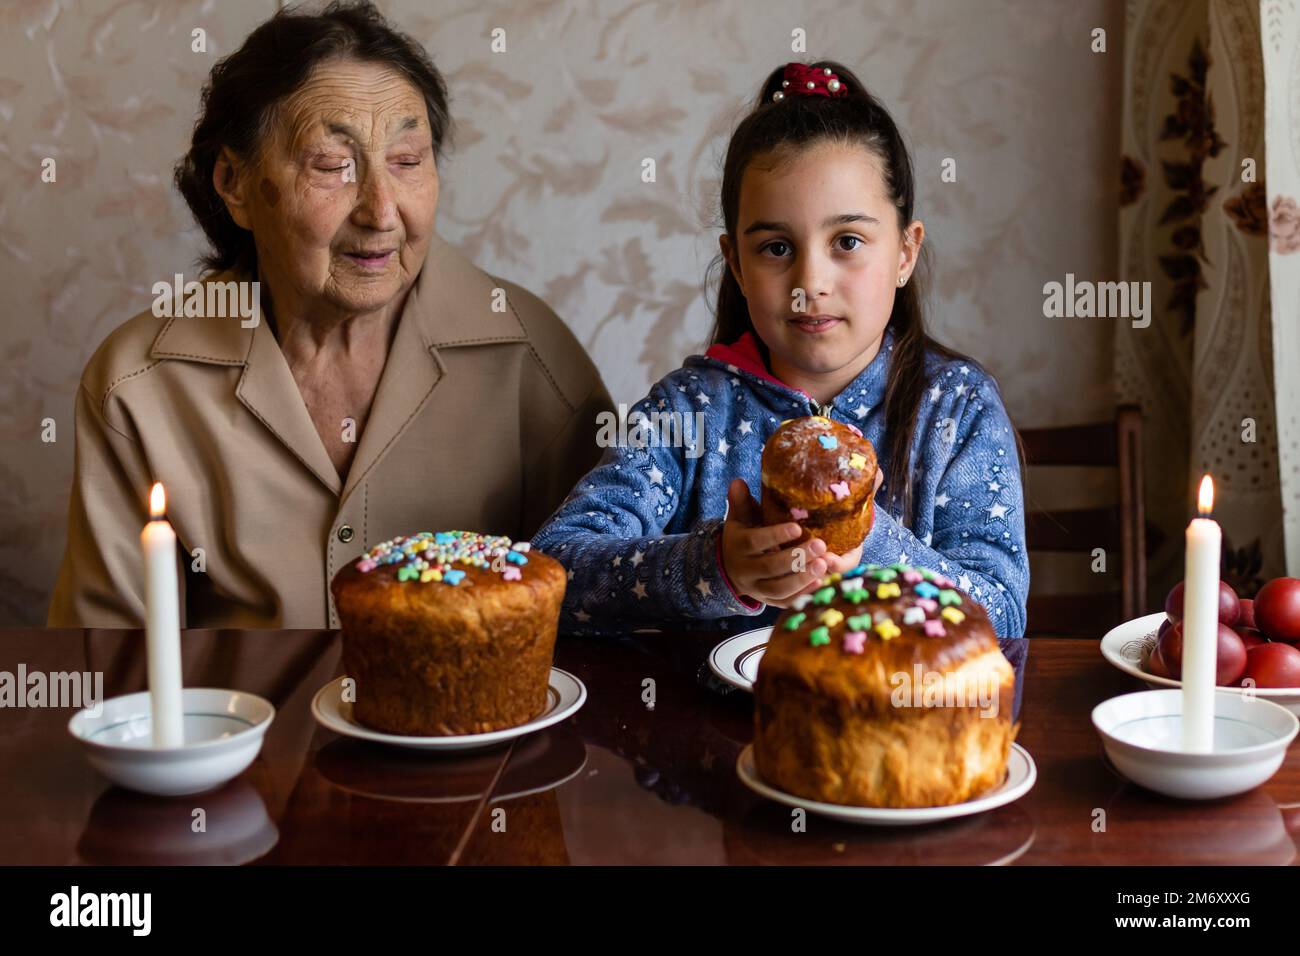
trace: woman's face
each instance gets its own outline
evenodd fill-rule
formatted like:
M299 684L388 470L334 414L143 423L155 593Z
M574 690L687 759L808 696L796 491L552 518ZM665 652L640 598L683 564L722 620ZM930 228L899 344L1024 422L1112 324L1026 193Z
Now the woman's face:
M834 143L812 145L775 163L764 157L750 164L743 175L734 237L723 236L722 250L742 289L757 334L768 347L775 373L786 372L786 380L851 379L873 359L890 316L900 278L910 275L924 230L919 220L904 233L899 230L897 211L887 196L878 161L862 147Z
M225 150L213 177L236 222L254 234L262 280L300 308L354 314L382 309L413 282L423 261L434 225L439 183L425 102L416 87L395 71L378 64L339 59L317 66L306 84L279 104L273 130L254 163L242 165Z

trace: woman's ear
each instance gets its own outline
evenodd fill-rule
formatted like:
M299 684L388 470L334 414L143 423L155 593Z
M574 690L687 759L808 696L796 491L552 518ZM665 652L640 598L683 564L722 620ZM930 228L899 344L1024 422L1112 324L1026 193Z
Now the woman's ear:
M247 169L240 159L227 147L223 147L214 164L213 177L214 188L225 204L233 220L243 229L251 230L251 223L247 198Z
M732 274L743 295L745 295L744 283L740 268L738 254L728 234L724 233L719 237L720 249L727 267Z

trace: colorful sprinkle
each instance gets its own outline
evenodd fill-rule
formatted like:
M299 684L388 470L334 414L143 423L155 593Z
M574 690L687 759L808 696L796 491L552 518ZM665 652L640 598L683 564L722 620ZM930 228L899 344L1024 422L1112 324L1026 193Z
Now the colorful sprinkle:
M939 594L939 589L931 583L927 582L916 583L914 590L916 594L920 595L925 598L933 598Z
M906 609L903 614L903 623L908 625L924 623L926 617L926 613L922 608L914 606Z
M923 579L919 572L914 569L909 569L903 573L902 577L905 582L911 584L916 584L922 581Z
M962 598L955 590L945 589L939 592L938 597L940 604L946 606L957 605L961 604Z
M945 607L941 613L941 616L955 625L961 623L965 618L964 613L953 607Z
M891 620L886 620L880 622L875 625L875 629L884 640L890 640L898 636L901 632L897 625Z
M814 604L828 604L833 600L835 593L835 588L828 586L820 589L813 594L812 598Z
M928 613L935 613L938 609L938 603L932 599L928 598L919 598L915 605L923 609Z
M856 605L869 598L869 592L863 588L857 588L847 593L845 597Z
M946 635L946 630L942 622L937 619L930 619L925 622L925 635L935 637L942 637Z
M822 626L816 628L810 632L810 645L815 646L827 645L830 641L828 628Z
M824 449L829 450L834 450L838 444L837 438L832 435L819 435L818 438L819 442Z
M792 507L790 510L791 518L797 521L807 519L809 515L808 511L804 509L796 507Z
M863 437L862 431L857 427L852 424L845 423L846 427L859 437Z
M811 595L807 594L803 594L795 598L792 603L793 608L798 611L802 611L811 600Z
M829 489L833 492L837 500L841 500L849 496L850 491L847 481L834 482L829 485Z
M864 630L870 628L873 622L870 614L851 615L847 620L848 626L854 630Z
M865 456L859 453L852 453L850 456L850 467L859 470L865 469L867 464L867 460Z
M786 620L784 626L786 630L792 631L797 629L805 621L806 615L801 612L792 615Z
M855 590L861 589L865 583L863 577L853 577L851 578L844 578L840 583L842 593L847 594Z
M901 595L901 589L897 583L881 583L877 589L877 599L885 599L891 597L897 597Z
M866 632L861 630L846 632L843 637L843 650L848 653L862 654L864 650L864 643L867 636Z
M425 532L396 538L376 544L358 559L356 566L363 574L385 565L399 565L395 576L398 581L440 582L455 585L464 580L466 571L449 567L457 564L500 572L505 580L523 580L517 565L527 564L526 552L532 549L529 542L512 543L508 537L483 535L475 532L459 531Z
M820 621L829 627L837 626L844 618L843 613L833 608L823 611L819 618Z

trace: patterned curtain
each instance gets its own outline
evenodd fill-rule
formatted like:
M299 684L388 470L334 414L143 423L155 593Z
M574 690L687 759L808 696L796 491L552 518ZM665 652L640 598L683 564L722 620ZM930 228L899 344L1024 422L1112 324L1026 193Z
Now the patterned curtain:
M1116 374L1119 401L1140 403L1144 413L1147 518L1163 532L1163 542L1149 564L1149 602L1154 609L1183 572L1183 535L1202 474L1211 473L1216 485L1215 516L1224 530L1222 577L1244 595L1253 595L1269 577L1300 574L1300 212L1300 11L1295 0L1128 0L1126 21L1120 215L1120 278L1151 283L1151 323L1144 329L1120 322L1116 331Z

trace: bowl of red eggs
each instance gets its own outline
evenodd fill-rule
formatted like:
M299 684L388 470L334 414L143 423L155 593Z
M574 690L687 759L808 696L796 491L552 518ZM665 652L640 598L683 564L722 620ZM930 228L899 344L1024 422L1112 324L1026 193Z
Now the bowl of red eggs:
M1220 581L1216 661L1216 682L1219 692L1254 695L1280 704L1300 716L1300 578L1281 577L1268 581L1252 599L1241 599L1229 585ZM1115 666L1155 687L1181 687L1184 585L1181 581L1167 595L1164 611L1128 621L1107 633L1101 643L1102 655Z

